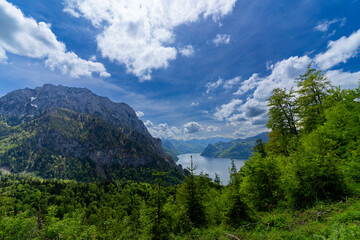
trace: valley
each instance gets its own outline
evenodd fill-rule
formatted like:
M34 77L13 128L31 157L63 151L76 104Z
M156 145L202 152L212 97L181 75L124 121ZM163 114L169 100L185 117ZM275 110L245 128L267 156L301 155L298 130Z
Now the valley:
M32 1L0 0L0 240L334 240L360 240L360 0L327 1L311 1L167 0L156 1L88 0Z

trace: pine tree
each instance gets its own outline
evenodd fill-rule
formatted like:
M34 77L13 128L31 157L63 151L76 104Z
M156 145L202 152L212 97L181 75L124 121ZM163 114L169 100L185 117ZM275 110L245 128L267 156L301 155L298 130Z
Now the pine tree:
M200 227L204 225L206 221L205 216L205 211L204 206L202 202L202 198L199 193L198 188L195 177L194 172L197 168L198 167L193 165L192 155L191 158L191 166L190 168L186 168L190 173L190 175L186 178L185 182L186 202L186 213L194 226L196 227Z
M155 202L156 207L156 211L153 228L152 230L153 234L153 239L158 240L163 239L167 239L167 230L165 225L163 222L163 218L164 218L162 209L165 201L164 195L162 189L161 183L162 181L162 177L163 177L168 174L168 172L160 171L160 160L161 158L159 156L158 167L158 171L157 171L152 175L157 177L156 198L156 204Z
M238 174L234 160L230 160L232 161L232 166L229 170L230 176L229 189L230 191L228 197L228 209L226 215L228 224L232 226L240 225L243 221L245 221L249 219L248 210L246 205L241 199L241 198L239 190L240 186L240 182Z

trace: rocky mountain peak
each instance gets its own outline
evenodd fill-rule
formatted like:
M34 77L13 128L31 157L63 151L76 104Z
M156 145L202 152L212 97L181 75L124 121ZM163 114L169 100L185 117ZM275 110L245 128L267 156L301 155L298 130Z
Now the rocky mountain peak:
M60 85L56 86L51 84L46 84L41 87L38 87L34 89L27 88L14 91L0 98L0 115L11 117L19 116L23 118L39 114L50 109L65 108L79 113L90 114L99 117L116 126L133 129L138 131L146 135L150 136L150 134L144 125L142 121L138 119L135 112L130 106L125 103L115 103L106 97L102 97L95 94L88 89L84 88L67 87Z

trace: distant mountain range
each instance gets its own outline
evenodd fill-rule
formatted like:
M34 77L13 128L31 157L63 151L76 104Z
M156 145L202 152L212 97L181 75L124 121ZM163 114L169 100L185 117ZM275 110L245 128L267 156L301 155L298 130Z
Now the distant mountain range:
M88 89L57 86L47 84L42 87L32 89L28 88L14 91L0 98L0 167L4 168L16 173L25 172L32 172L41 177L50 178L74 179L83 181L104 180L113 180L125 178L135 179L144 178L146 174L151 177L151 172L158 168L158 164L164 168L176 172L176 175L181 177L180 169L171 157L165 154L161 146L161 141L152 137L143 123L136 115L134 110L125 103L115 103L104 97L97 96Z
M266 142L268 139L268 133L264 132L256 136L243 139L238 139L228 142L221 141L213 144L210 144L202 151L201 156L219 158L247 159L251 156L253 147L255 146L258 139L262 139L263 142Z
M207 145L212 144L213 144L220 141L227 142L233 140L232 138L214 137L213 138L201 139L182 140L170 139L162 139L162 146L165 152L172 156L173 156L174 159L177 155L189 153L200 153L205 149Z

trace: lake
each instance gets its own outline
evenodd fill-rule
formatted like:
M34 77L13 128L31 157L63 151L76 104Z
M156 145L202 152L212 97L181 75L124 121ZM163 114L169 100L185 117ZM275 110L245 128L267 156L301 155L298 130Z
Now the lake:
M204 174L209 174L209 177L213 179L215 178L215 172L220 176L220 179L223 185L227 185L229 180L229 168L231 168L231 159L227 158L220 158L204 157L197 153L191 153L189 154L184 154L178 155L179 161L178 159L177 164L181 164L183 168L190 167L191 163L191 155L193 158L193 165L198 167L197 168L194 173L199 175L202 170ZM238 171L242 167L247 159L233 159Z

